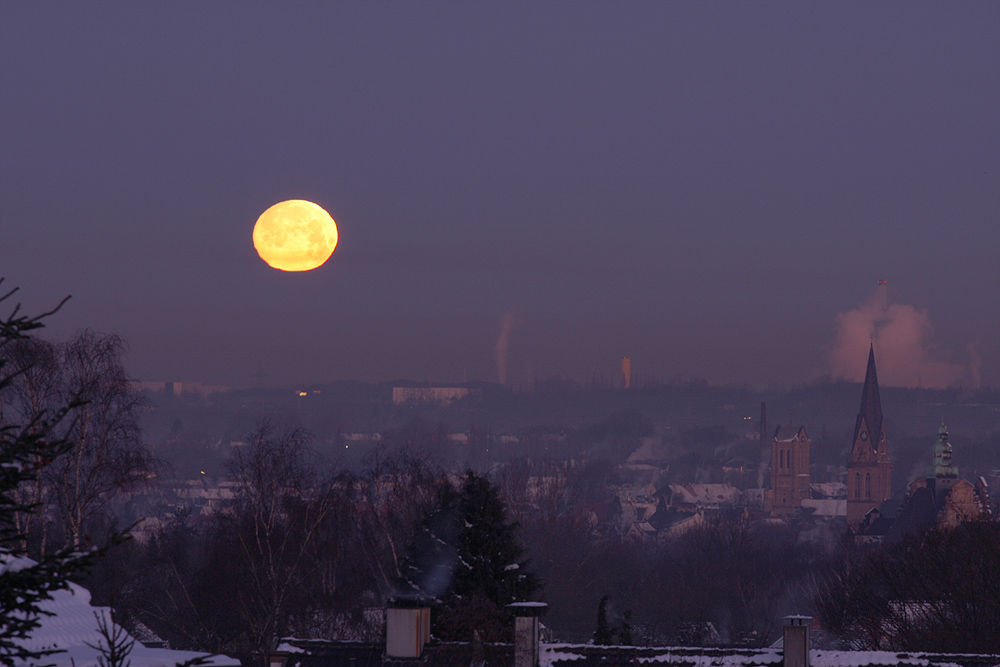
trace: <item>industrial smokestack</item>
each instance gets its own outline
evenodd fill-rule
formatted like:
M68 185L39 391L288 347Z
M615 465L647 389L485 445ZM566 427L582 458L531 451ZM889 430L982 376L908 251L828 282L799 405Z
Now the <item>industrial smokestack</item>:
M512 330L517 323L518 319L514 312L510 311L503 316L500 321L500 333L495 347L497 366L498 380L501 385L506 385L508 377L508 354L509 338Z
M888 303L888 289L886 280L881 279L878 280L875 295L875 301L878 311L883 318L887 313L889 304Z
M764 471L767 464L767 436L766 413L766 402L762 401L760 411L760 430L759 434L760 446L760 462L758 468L757 488L763 488Z
M622 385L623 389L629 389L631 385L631 364L630 357L627 356L622 359L621 365L622 379Z

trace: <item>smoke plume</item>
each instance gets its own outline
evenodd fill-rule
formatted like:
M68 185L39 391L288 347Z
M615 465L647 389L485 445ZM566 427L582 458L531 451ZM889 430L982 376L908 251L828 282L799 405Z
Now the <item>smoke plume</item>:
M932 329L928 311L909 305L888 302L885 285L881 284L869 300L856 308L837 315L837 337L830 355L831 373L836 377L859 382L864 380L869 344L874 343L880 384L895 386L940 388L954 386L963 380L975 382L976 369L963 364L951 362L947 351L933 348L929 342Z
M500 333L495 348L497 364L498 381L502 385L507 385L508 367L508 354L509 338L514 327L519 323L520 319L513 311L508 311L500 320Z

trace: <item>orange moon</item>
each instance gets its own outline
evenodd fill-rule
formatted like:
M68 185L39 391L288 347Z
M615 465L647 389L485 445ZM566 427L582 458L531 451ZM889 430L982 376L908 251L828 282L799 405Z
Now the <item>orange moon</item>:
M285 271L308 271L323 265L333 253L338 241L338 232L336 224L330 215L320 206L306 200L290 200L274 204L260 215L253 230L253 244L260 257L273 268Z

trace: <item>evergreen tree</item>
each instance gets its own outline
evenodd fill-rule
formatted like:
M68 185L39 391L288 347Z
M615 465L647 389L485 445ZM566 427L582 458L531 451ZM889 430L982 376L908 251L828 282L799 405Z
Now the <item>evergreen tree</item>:
M507 520L506 508L498 489L487 479L468 471L457 490L447 481L440 487L436 507L425 520L404 567L409 591L435 596L441 603L432 615L434 634L442 639L469 640L477 629L486 642L509 638L512 629L505 605L530 599L539 588L536 577L528 568L525 552L518 539L518 525Z
M597 619L597 626L593 638L593 643L599 645L609 645L613 643L613 632L607 620L607 604L609 600L609 595L605 594L600 600L598 608Z
M35 506L21 501L17 494L18 487L37 479L42 469L72 449L73 443L56 432L57 427L81 402L74 398L56 410L41 412L27 423L9 423L4 420L0 403L0 664L11 666L24 661L37 661L54 652L50 650L30 651L21 644L40 624L42 602L51 598L52 592L66 587L70 576L79 572L92 562L93 553L86 554L65 550L36 562L17 554L24 537L18 526L18 517L34 511ZM29 332L42 327L42 319L54 311L33 318L21 315L17 306L0 322L0 392L14 381L15 377L6 366L6 354L13 342L26 338ZM16 290L0 295L0 302L7 300Z
M461 595L480 595L500 605L527 600L539 587L534 574L527 570L525 551L518 538L518 526L507 521L506 508L497 488L489 480L470 471L466 474L460 490L459 509L462 522L460 536L460 565L456 572L455 593Z
M633 644L632 625L631 621L632 617L632 613L631 610L626 610L623 615L623 618L621 628L619 635L619 645L626 646Z

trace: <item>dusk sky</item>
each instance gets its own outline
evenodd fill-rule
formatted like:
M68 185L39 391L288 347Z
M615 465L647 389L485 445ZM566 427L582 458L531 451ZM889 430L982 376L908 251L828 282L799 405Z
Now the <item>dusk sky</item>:
M0 273L29 312L45 311L69 293L72 298L45 331L58 340L83 327L122 334L130 344L128 371L137 378L249 386L338 380L497 381L497 346L507 327L507 379L517 387L548 376L616 378L625 354L637 375L702 377L713 383L798 384L826 375L861 379L873 330L883 384L1000 384L1000 3L585 2L2 3L0 11ZM339 225L339 246L326 265L304 274L276 271L259 259L250 239L256 218L273 203L305 198L327 209Z

